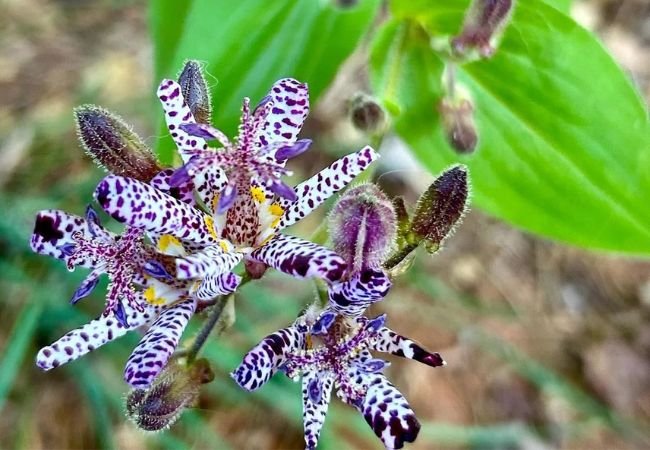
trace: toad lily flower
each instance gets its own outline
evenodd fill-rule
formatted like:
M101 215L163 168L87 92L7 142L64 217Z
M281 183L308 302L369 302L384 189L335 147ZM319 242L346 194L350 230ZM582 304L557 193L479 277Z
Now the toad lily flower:
M352 318L344 317L329 309L319 314L310 308L289 327L280 330L266 337L244 357L243 362L230 374L243 389L253 391L261 387L279 369L293 379L302 378L303 413L305 441L308 449L315 449L327 411L332 390L336 388L338 397L361 412L369 425L387 448L401 448L405 442L412 442L416 439L420 426L412 410L402 395L381 372L389 364L385 361L373 358L370 352L377 351L409 358L433 367L441 366L445 364L439 353L430 353L415 342L398 334L384 326L385 315L370 319L364 317Z
M197 291L209 292L215 280L231 271L243 258L262 263L299 278L316 276L331 282L340 278L346 263L335 253L323 247L296 237L279 234L281 230L297 222L316 208L332 195L345 187L379 155L368 147L339 159L313 177L291 189L285 189L279 177L285 173L284 160L307 147L295 138L308 111L306 85L285 78L276 83L260 106L250 113L246 101L238 140L233 145L219 132L203 124L197 124L183 98L180 86L169 79L161 84L159 93L166 115L168 127L186 165L169 178L169 184L182 186L187 181L193 182L197 195L210 212L206 213L140 181L111 175L102 181L94 194L106 212L119 221L162 237L181 250L176 263L175 278L182 280L197 280ZM220 150L209 149L203 137L216 136L225 147Z

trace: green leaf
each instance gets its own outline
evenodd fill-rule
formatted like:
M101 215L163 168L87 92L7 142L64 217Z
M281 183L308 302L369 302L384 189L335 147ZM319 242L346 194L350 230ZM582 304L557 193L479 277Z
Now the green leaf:
M468 1L456 0L442 3L434 0L416 0L412 2L393 2L396 20L387 25L375 40L371 60L373 85L386 104L398 104L395 127L423 164L434 174L454 162L461 161L470 168L475 204L491 214L529 231L584 247L632 253L650 253L650 211L645 206L645 194L650 191L650 126L644 104L626 76L593 36L566 16L539 0L518 2L513 19L494 58L467 64L458 69L459 78L473 95L480 138L477 152L468 158L456 155L445 141L436 109L441 97L440 79L443 63L431 48L429 38L458 32Z
M231 134L235 131L243 98L250 97L254 103L264 96L274 81L284 77L294 77L309 84L312 104L333 79L340 65L354 50L375 16L380 0L363 0L354 8L344 10L337 8L330 2L307 0L279 0L272 2L265 0L193 0L186 14L180 15L178 27L184 29L177 41L159 28L172 26L157 18L157 14L167 14L171 11L165 0L155 0L152 5L152 25L156 50L156 59L165 58L167 62L157 62L157 78L174 77L186 59L205 61L208 80L212 85L214 104L213 121L217 127ZM160 158L170 163L174 151L171 139L165 138L158 147Z

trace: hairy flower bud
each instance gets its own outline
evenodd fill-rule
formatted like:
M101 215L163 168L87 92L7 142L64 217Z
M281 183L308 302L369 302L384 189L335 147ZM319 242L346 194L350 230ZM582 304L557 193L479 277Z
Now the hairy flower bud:
M181 87L182 94L197 123L209 124L211 120L211 114L212 110L211 105L210 91L203 74L201 66L197 61L190 60L185 63L184 68L179 77L178 83Z
M130 392L126 399L126 416L139 428L146 431L158 431L166 429L174 423L185 409L194 406L198 398L201 385L211 382L215 377L206 359L200 359L195 361L188 366L176 360L172 360L169 364L148 389L136 389Z
M472 153L476 148L478 140L478 134L473 115L474 109L470 100L466 98L457 100L447 99L443 99L439 109L441 114L443 127L447 139L449 143L458 153L465 154Z
M464 166L458 165L449 169L440 175L419 198L411 224L411 231L417 241L424 241L426 249L431 252L438 250L442 242L450 233L462 217L465 211L468 197L468 188L467 171Z
M509 20L513 7L513 0L474 0L466 15L462 30L459 35L453 38L451 42L452 50L457 54L463 56L475 49L481 57L489 57L493 55L495 51L495 43L503 29Z
M380 267L383 261L392 248L395 240L397 226L394 208L390 199L374 184L362 184L349 190L342 196L334 207L329 218L329 230L332 238L335 251L345 259L352 274L369 268L374 269Z
M161 170L152 152L121 118L100 107L93 105L84 105L74 109L78 135L86 151L95 161L99 165L114 174L125 176L147 182Z
M377 102L374 98L362 93L358 93L350 100L350 118L354 126L360 131L371 134L382 131L386 123L386 115L384 109Z

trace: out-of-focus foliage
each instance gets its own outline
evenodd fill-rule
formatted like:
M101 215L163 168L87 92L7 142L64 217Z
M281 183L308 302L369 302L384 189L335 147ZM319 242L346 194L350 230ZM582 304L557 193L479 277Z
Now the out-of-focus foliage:
M380 0L362 0L352 9L340 9L333 2L308 0L275 1L259 0L195 0L184 2L171 2L164 0L153 0L151 4L152 32L154 38L156 79L172 78L187 58L205 62L207 73L215 78L207 81L212 84L214 104L213 122L222 130L232 133L237 123L242 99L249 96L254 102L259 101L271 84L281 77L293 77L309 83L311 102L315 102L334 77L341 64L354 50L375 17ZM159 143L159 156L166 162L171 161L174 146L170 138Z
M584 247L650 254L650 212L642 206L650 189L650 131L646 108L627 77L592 35L567 17L539 0L518 1L513 17L494 58L463 64L458 68L458 77L474 98L479 134L479 147L474 155L460 159L445 142L436 108L442 98L441 81L444 64L430 40L458 33L468 1L392 1L394 19L382 29L374 43L372 61L374 86L395 117L397 133L406 141L422 163L434 172L459 159L468 165L472 174L475 204L491 214L533 232Z

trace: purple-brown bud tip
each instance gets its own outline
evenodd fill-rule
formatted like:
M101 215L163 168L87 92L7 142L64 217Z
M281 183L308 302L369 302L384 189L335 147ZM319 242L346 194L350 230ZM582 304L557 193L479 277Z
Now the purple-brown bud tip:
M333 0L333 4L338 7L342 9L349 9L355 7L359 2L359 0Z
M474 0L467 12L462 29L458 36L452 38L451 43L452 49L458 56L464 56L473 51L477 51L480 57L489 57L493 55L495 51L495 43L504 27L509 21L513 8L513 0Z
M396 237L397 223L393 205L390 199L374 184L362 184L349 190L342 196L334 207L329 217L329 229L335 251L345 259L352 274L368 268L374 269L380 267L387 255L391 251Z
M211 119L211 114L212 110L211 105L210 91L204 76L201 65L197 61L189 60L185 64L178 81L181 88L182 94L197 123L209 124Z
M139 428L145 431L160 431L168 428L174 423L185 409L194 406L198 399L201 385L211 382L215 377L206 359L200 359L195 361L188 366L176 360L172 360L164 371L160 374L148 389L136 389L127 394L125 407L127 417Z
M441 114L443 127L447 139L450 145L460 154L468 154L475 151L478 141L478 134L474 119L474 109L470 99L461 99L456 101L448 99L443 99L439 109Z
M110 172L117 175L125 176L147 182L161 170L152 152L121 118L100 107L93 105L78 106L74 111L78 135L87 153L94 159L96 163Z
M427 251L434 252L439 248L442 242L453 230L455 226L463 216L466 209L468 194L468 188L467 169L463 166L457 165L442 173L419 198L411 224L411 231L416 241L424 241Z
M385 127L386 123L386 113L380 104L372 97L362 93L354 95L350 102L350 118L354 126L359 130L365 133L372 134L382 131Z

